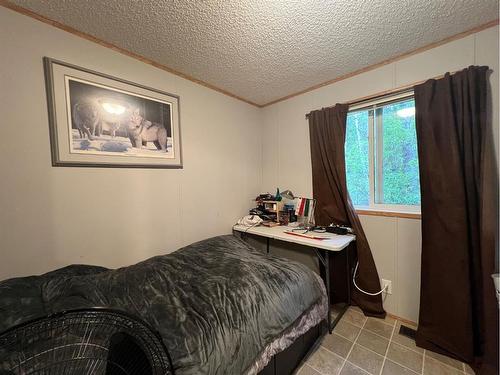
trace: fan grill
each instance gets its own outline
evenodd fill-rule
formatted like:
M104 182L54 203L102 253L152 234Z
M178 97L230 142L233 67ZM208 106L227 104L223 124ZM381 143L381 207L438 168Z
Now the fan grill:
M86 309L69 311L34 320L12 328L0 335L0 374L26 375L31 374L73 374L147 375L173 374L167 352L160 337L145 323L136 318L121 312L104 309Z

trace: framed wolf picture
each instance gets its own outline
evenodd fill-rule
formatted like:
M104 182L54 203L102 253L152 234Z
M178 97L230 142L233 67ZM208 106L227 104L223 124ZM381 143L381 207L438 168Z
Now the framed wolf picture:
M182 168L180 129L179 118L179 97L171 94L45 57L44 64L50 127L52 162L53 166L112 167L169 168Z

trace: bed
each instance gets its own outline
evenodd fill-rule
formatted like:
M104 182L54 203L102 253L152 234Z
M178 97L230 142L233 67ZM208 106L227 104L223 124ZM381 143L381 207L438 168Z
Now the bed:
M69 266L43 275L11 279L0 282L0 332L29 320L61 311L78 308L99 306L122 310L140 317L159 332L168 351L176 375L209 374L290 374L321 336L328 309L325 289L322 280L304 265L260 252L230 234L204 240L178 250L170 254L154 257L134 265L117 269L78 265Z

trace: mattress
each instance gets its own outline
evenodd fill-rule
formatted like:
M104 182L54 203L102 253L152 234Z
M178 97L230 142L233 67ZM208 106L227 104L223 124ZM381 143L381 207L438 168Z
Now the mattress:
M0 332L15 325L34 318L73 308L101 306L123 310L142 318L159 332L169 352L175 373L181 375L208 374L255 374L265 366L273 355L287 348L295 339L326 318L327 310L326 293L321 279L304 265L260 252L234 236L228 235L211 238L188 246L166 255L154 257L134 265L113 270L101 267L74 265L43 275L12 279L0 282Z

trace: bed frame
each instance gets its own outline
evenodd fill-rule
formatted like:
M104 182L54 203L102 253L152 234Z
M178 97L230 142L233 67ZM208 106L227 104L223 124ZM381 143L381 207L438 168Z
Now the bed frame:
M296 339L293 344L283 351L274 355L266 367L257 374L259 375L286 375L295 374L301 366L316 349L320 344L324 336L327 332L327 323L325 319L317 325L313 327L301 336Z

